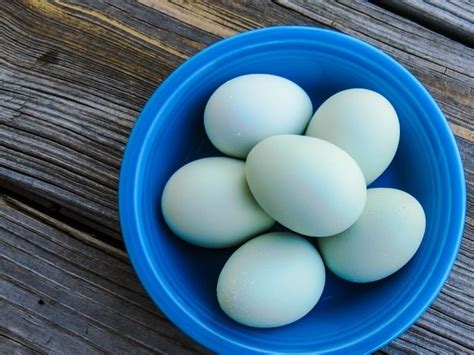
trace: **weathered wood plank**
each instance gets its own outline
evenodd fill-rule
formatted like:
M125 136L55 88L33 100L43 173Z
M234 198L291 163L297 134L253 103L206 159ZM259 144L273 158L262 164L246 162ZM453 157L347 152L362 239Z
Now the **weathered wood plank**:
M440 103L456 134L471 141L473 135L472 80L458 68L471 69L472 58L463 46L448 39L442 39L435 49L427 44L438 39L428 30L387 12L381 18L393 24L386 34L384 21L378 21L377 25L367 26L372 16L381 16L381 9L375 6L366 8L362 14L346 5L330 2L319 3L317 16L308 15L289 3L282 6L267 2L252 2L168 3L150 0L142 0L142 4L88 1L48 3L43 1L7 2L1 9L0 68L1 72L0 101L0 137L2 144L0 179L50 200L62 208L62 213L101 225L115 238L119 231L116 207L117 176L124 145L131 127L140 109L157 84L188 55L219 38L245 29L278 24L300 24L329 25L367 40L384 49L409 67L428 87ZM406 34L393 35L406 27ZM404 37L413 38L407 42Z
M372 4L365 1L313 1L309 2L301 1L274 0L275 3L302 14L310 19L317 21L310 24L335 28L342 31L373 42L377 45L383 44L387 47L395 49L417 58L417 66L427 66L443 73L446 67L465 73L468 69L468 77L473 77L474 69L469 64L474 62L470 54L463 45L449 39L441 37L436 33ZM294 24L294 17L288 17L289 13L279 14L269 3L260 1L232 2L226 1L194 2L150 0L139 0L139 2L159 11L174 16L185 22L200 28L205 28L223 36L232 34L225 28L231 29L233 33L254 28L279 24Z
M0 351L2 354L23 355L40 354L38 348L34 345L27 345L20 343L13 339L7 336L3 329L2 328L2 333L4 332L5 334L0 334Z
M1 308L9 318L5 324L8 337L23 346L40 351L71 351L75 345L93 353L105 350L123 353L129 351L185 353L186 352L206 352L184 336L156 310L138 283L129 264L123 257L121 252L109 247L106 253L90 245L82 233L60 223L24 204L8 197L2 197L0 201L0 216ZM410 351L444 353L448 352L467 353L474 349L474 335L471 330L474 325L472 314L474 310L474 262L471 256L474 248L473 221L468 221L460 256L447 283L436 301L425 315L408 331L383 351L389 353ZM41 332L36 331L37 326L43 327Z
M119 233L116 206L117 175L124 144L138 112L156 86L185 58L218 39L248 29L277 24L306 24L333 28L363 39L381 48L405 65L426 85L440 105L458 139L466 170L469 215L460 255L450 279L428 314L409 331L386 348L384 352L472 352L473 251L474 167L473 52L470 48L372 4L352 1L326 2L219 2L171 2L143 0L139 3L106 1L84 1L52 2L27 0L15 2L4 2L0 8L0 167L0 183L50 202L55 211L116 237ZM34 303L21 303L29 298L53 301L54 318L48 318L48 312L42 311L33 322L49 325L61 324L54 330L63 341L72 336L88 350L90 346L105 347L119 336L111 324L115 322L120 333L126 331L125 319L153 340L143 339L136 332L117 342L122 350L133 344L148 352L151 348L169 352L178 352L185 343L195 350L176 330L162 319L136 281L122 252L120 256L93 237L32 208L16 203L9 203L0 234L9 233L2 245L14 258L8 264L18 281L34 279L34 286L8 281L10 295L23 295L11 304L19 312L37 312ZM44 351L44 343L28 333L32 323L19 316L15 339L2 328L10 347L19 340L33 350ZM84 299L89 300L92 294L98 295L105 321L87 312ZM52 285L64 278L71 291L78 284L82 290L64 298L64 303L54 303L67 290ZM93 272L80 267L84 259L99 265ZM109 305L126 308L122 319ZM81 332L91 321L94 331L90 336ZM171 331L161 338L148 328ZM42 275L34 273L45 268ZM67 324L77 320L74 327ZM42 347L35 348L36 340Z
M454 2L438 0L434 1L408 0L401 1L391 0L375 0L374 3L380 6L390 10L402 16L413 20L439 33L472 47L474 46L474 4L470 1L462 0Z
M128 256L121 244L120 247L115 247L108 243L102 241L93 235L77 229L69 223L61 221L49 214L44 213L37 209L39 207L34 207L18 200L14 198L8 198L9 205L13 206L17 209L20 210L45 224L50 226L82 242L91 246L95 249L99 250L114 257L128 262Z
M96 353L102 349L96 347L87 342L82 339L78 339L62 329L58 326L53 326L42 317L37 316L34 312L6 299L2 296L0 299L0 315L7 325L8 329L13 332L18 339L24 339L28 342L34 343L42 352L65 352L69 351L72 353ZM7 281L2 281L2 288L8 296ZM19 340L22 344L23 340Z
M0 308L2 325L8 332L4 335L26 347L36 346L31 349L49 352L88 354L113 351L117 353L188 353L204 352L202 348L192 342L178 330L156 309L140 286L129 263L124 260L120 251L106 253L84 242L84 236L70 227L63 227L20 203L1 197L0 202L0 271L1 279Z

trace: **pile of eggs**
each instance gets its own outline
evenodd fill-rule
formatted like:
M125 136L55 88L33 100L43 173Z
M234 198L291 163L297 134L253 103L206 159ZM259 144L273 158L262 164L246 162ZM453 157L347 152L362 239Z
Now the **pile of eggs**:
M194 245L210 248L225 248L242 244L231 256L222 269L217 284L217 299L223 311L236 322L255 327L277 327L296 321L308 313L320 299L325 283L325 266L338 276L349 281L362 283L376 281L393 274L410 260L420 245L425 229L425 216L421 204L408 193L392 188L367 188L390 164L398 148L400 129L397 114L389 101L376 92L358 88L341 91L328 99L313 113L312 102L303 89L291 81L275 75L253 74L238 77L226 82L213 93L205 107L204 120L206 132L214 146L229 157L210 157L191 162L174 173L165 186L162 197L162 210L166 223L177 236ZM276 220L289 231L262 234L273 226ZM317 241L319 251L309 240Z

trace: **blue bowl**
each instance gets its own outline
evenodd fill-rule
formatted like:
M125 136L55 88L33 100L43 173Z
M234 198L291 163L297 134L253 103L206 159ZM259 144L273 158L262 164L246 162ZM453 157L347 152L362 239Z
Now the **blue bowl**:
M461 160L453 135L438 106L420 82L392 58L368 44L337 32L307 27L274 27L240 34L212 45L185 62L155 92L144 108L134 128L127 145L120 175L119 202L121 225L127 249L138 276L155 303L177 326L204 346L221 353L292 352L331 352L348 353L369 352L383 346L406 330L429 306L446 280L457 254L462 235L465 211L465 185ZM425 237L415 257L399 272L381 281L362 285L346 282L329 273L325 289L320 301L308 315L291 325L273 329L256 329L240 325L228 318L218 307L215 288L219 271L234 249L212 250L195 247L180 240L167 227L161 214L160 201L164 185L173 172L188 162L205 156L222 155L208 142L203 125L203 111L208 98L217 87L231 78L248 73L268 73L283 76L299 84L310 95L315 109L326 99L338 91L356 87L374 90L385 96L394 106L399 116L401 127L401 140L395 159L386 172L371 185L394 187L407 191L418 199L426 211L427 225Z

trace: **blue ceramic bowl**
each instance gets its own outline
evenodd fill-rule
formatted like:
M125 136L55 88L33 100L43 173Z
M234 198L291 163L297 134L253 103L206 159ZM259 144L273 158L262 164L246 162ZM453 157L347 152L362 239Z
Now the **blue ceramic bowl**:
M331 352L350 353L369 352L386 344L407 329L429 306L446 280L457 254L461 239L465 212L465 186L462 165L456 144L447 122L431 96L415 77L393 59L370 45L345 35L331 31L304 27L275 27L243 33L217 43L202 51L181 65L155 92L143 110L129 139L121 169L119 195L121 225L127 249L138 276L155 303L177 326L204 346L221 353L284 352ZM386 172L372 185L394 187L407 191L418 199L426 211L427 225L425 237L416 255L402 270L382 281L362 285L345 282L329 273L322 299L308 315L293 324L275 329L256 329L240 325L229 319L219 308L215 292L217 278L223 265L234 249L212 250L195 247L180 240L167 227L161 214L160 199L166 181L179 167L197 158L221 154L212 147L205 134L203 123L203 110L210 95L221 84L234 77L249 73L268 73L283 76L299 84L310 95L315 109L326 99L338 91L356 87L374 90L385 96L394 106L399 116L401 127L401 140L395 159Z

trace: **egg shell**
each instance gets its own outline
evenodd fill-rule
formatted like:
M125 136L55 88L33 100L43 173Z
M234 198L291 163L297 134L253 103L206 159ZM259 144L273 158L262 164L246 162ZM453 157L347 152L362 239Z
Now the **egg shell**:
M174 173L165 186L162 197L162 213L167 224L176 235L195 245L212 248L220 248L232 246L242 243L249 238L266 230L274 224L274 220L261 209L249 191L244 172L244 162L235 159L223 157L213 157L194 161L184 166Z
M358 282L370 282L379 280L392 274L401 268L413 257L421 243L425 230L426 224L424 210L418 201L407 193L396 189L384 188L368 189L366 206L359 220L347 230L336 236L323 238L318 241L321 252L327 267L338 276L349 281Z
M359 164L368 185L383 173L395 156L399 141L400 133L400 127L396 111L387 99L374 91L356 88L342 91L330 97L318 108L310 122L305 135L307 135L326 140L337 145L347 152Z
M216 148L227 155L240 158L245 158L251 149L260 141L271 136L281 134L303 134L313 112L311 100L302 88L290 80L278 76L266 74L250 74L237 77L224 83L212 94L205 108L204 117L205 129L209 138Z
M330 236L341 232L349 227L357 220L363 209L366 198L366 187L364 178L360 169L353 159L345 152L335 145L320 139L305 136L287 135L281 135L268 138L255 146L248 156L245 169L248 183L252 193L262 208L277 221L291 230L307 236Z
M218 280L217 289L217 295L220 306L227 315L239 323L254 327L276 327L292 323L305 315L315 306L322 294L325 282L325 269L320 255L311 243L298 235L288 232L276 232L262 235L247 242L234 252L223 267Z

